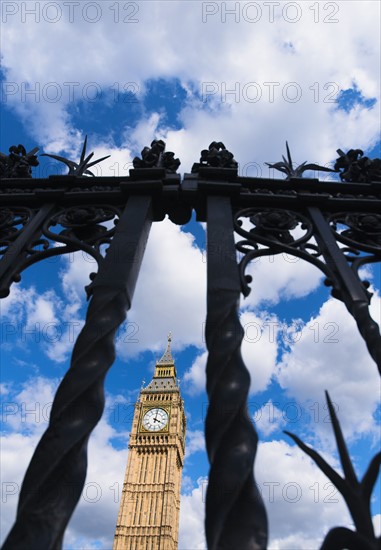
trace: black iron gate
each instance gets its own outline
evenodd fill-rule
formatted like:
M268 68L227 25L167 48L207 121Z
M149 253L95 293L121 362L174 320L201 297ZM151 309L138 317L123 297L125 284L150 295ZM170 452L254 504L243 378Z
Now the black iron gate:
M371 355L381 373L381 338L378 326L369 313L370 295L367 282L360 279L358 271L363 265L381 260L381 160L365 158L360 150L338 151L340 155L333 170L310 164L294 168L287 146L287 159L270 166L287 174L287 179L238 177L237 162L221 142L213 142L183 180L176 173L179 163L161 141L154 141L135 161L129 177L88 177L92 154L86 157L86 141L79 164L55 156L69 166L69 175L31 179L31 166L37 166L36 149L27 154L22 146L10 148L10 154L0 156L2 179L0 187L0 297L7 297L11 283L20 281L20 273L29 266L45 258L81 250L91 255L99 266L86 290L90 301L85 324L74 346L70 367L57 390L48 427L37 447L24 478L20 495L16 521L4 545L4 549L60 549L64 531L81 494L86 475L88 438L102 415L104 407L104 379L115 358L114 338L130 307L151 225L167 216L176 224L187 224L194 209L198 220L207 222L207 316L206 323L208 412L205 425L206 442L210 468L206 508L206 535L209 550L253 550L267 548L268 527L265 508L253 476L258 437L246 411L250 377L241 357L240 349L243 333L238 314L240 294L249 295L251 281L245 270L250 261L261 256L286 253L310 262L322 271L333 296L343 302L354 319ZM354 472L334 409L327 393L327 401L345 478L341 478L319 454L292 434L288 434L317 464L342 494L352 516L356 532L339 526L330 530L324 541L322 549L376 550L381 542L375 538L370 511L370 498L379 470L381 454L374 456L360 483ZM340 171L341 182L302 178L303 170ZM100 224L114 219L114 227L108 230ZM220 402L228 403L222 420ZM237 263L237 250L243 258Z

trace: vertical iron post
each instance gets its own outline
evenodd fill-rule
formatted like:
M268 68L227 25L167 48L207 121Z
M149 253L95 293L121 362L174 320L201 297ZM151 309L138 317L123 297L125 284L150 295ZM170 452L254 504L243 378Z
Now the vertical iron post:
M16 521L3 546L3 550L27 550L34 549L57 550L61 548L65 528L80 497L85 480L87 467L87 445L90 434L102 416L104 405L104 379L115 358L114 338L117 330L126 317L126 313L130 306L152 221L152 197L148 196L131 196L117 226L114 238L91 286L92 295L86 318L86 322L74 346L70 368L61 383L56 393L51 412L49 425L37 447L25 475L20 494Z
M254 480L253 468L257 447L258 437L248 414L246 403L250 384L250 376L242 360L240 348L244 333L238 315L241 288L235 250L231 202L228 196L207 196L207 301L206 342L209 353L207 364L207 389L209 404L205 427L207 452L211 464L206 502L206 516L205 525L208 550L236 549L251 550L265 549L267 545L267 518L262 499Z

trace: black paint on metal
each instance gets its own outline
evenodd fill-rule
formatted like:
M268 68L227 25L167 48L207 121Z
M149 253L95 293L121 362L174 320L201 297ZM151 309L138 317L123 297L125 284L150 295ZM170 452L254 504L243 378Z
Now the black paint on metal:
M253 468L258 442L258 437L247 411L247 400L250 384L250 376L242 360L240 348L244 333L238 317L241 287L236 258L231 204L229 196L208 196L207 201L207 300L206 341L209 354L206 368L209 403L205 426L206 444L209 460L211 465L207 492L205 530L209 550L240 548L250 550L266 549L267 544L267 517L262 498L254 480Z
M248 416L246 402L251 381L240 352L243 334L238 315L240 294L249 294L251 279L244 273L251 261L265 255L284 253L294 255L318 267L325 275L333 297L342 300L354 318L374 360L381 369L381 339L378 326L369 313L370 294L368 282L360 280L359 270L363 265L381 261L381 159L366 159L360 150L341 151L335 169L346 183L300 178L306 168L320 170L318 165L302 165L294 170L291 155L273 167L286 172L288 180L238 176L237 162L222 142L213 142L182 180L176 172L179 162L172 153L165 153L165 142L155 141L142 151L142 159L136 158L129 177L81 177L92 164L84 146L79 164L63 159L71 171L70 175L31 179L31 167L37 165L36 148L29 153L21 146L11 148L9 156L1 154L0 217L0 297L7 297L11 283L19 281L21 272L29 266L50 256L83 250L95 259L99 269L86 289L90 300L85 325L74 346L70 368L56 392L49 426L37 447L22 484L16 521L4 545L4 550L23 549L61 549L64 531L81 493L86 474L88 437L101 417L104 406L104 379L115 358L114 337L130 306L152 221L162 221L167 214L173 223L186 224L195 209L198 221L207 221L207 255L208 267L206 341L209 353L207 364L207 391L210 402L205 426L207 451L211 466L206 505L206 533L209 550L265 550L268 536L266 512L252 473L259 437ZM341 527L330 529L321 550L331 550L344 547L374 549L367 525L356 520L356 533ZM374 458L361 484L368 501L376 477L379 458ZM335 432L341 456L347 461L336 423ZM109 230L100 224L114 218L116 226ZM237 266L236 250L244 255ZM251 222L251 230L241 224L244 220ZM244 239L235 244L234 232ZM104 257L102 250L106 244L109 249ZM293 435L296 444L304 445Z

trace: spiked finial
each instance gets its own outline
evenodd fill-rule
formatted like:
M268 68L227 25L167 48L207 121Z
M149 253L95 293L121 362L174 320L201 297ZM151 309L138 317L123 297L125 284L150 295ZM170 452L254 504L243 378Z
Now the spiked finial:
M92 162L89 162L93 156L94 152L90 153L86 158L87 136L86 134L85 138L84 143L81 154L79 163L70 160L60 156L49 154L43 154L40 156L47 156L65 164L70 169L67 175L74 176L81 176L86 175L95 176L88 168L110 157L110 155L108 155Z
M287 431L284 432L312 459L340 492L344 498L357 531L355 532L345 528L334 528L327 534L321 550L345 548L362 548L371 550L379 548L380 539L376 539L373 528L370 508L371 494L378 477L381 461L381 452L377 453L371 461L361 481L357 478L333 404L327 391L325 393L329 412L344 476L340 476L325 460L320 454L304 443L295 435Z
M269 167L282 172L287 175L287 180L294 178L298 178L303 177L303 172L307 170L312 170L328 172L337 172L335 170L312 163L307 164L307 161L304 162L298 166L299 167L294 168L292 159L289 147L286 140L287 160L282 154L283 162L278 162L274 164L266 163Z

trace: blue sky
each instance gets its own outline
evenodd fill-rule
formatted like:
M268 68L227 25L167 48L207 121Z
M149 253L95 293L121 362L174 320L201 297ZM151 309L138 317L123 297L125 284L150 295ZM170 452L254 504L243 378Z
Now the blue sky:
M5 153L15 144L77 159L85 134L96 159L111 153L111 157L93 170L99 175L127 175L133 158L155 138L163 139L181 160L180 173L188 172L211 141L223 141L238 161L240 175L274 175L264 163L281 160L287 139L295 162L334 163L337 149L362 148L369 157L380 156L380 8L378 2L187 2L160 2L6 2L2 2L2 105L0 150ZM242 301L243 356L252 378L248 409L261 437L255 471L270 518L270 550L313 550L333 525L352 525L340 496L306 456L299 452L281 430L294 432L323 453L340 470L323 394L327 388L337 409L358 475L362 474L377 448L380 431L379 385L377 371L345 306L330 297L321 273L303 261L282 256L262 258L249 268L254 280L250 296ZM206 357L203 333L205 314L205 227L194 220L182 228L165 221L152 229L132 309L117 338L118 358L106 378L106 413L90 439L88 475L83 495L65 537L65 549L111 548L125 466L132 408L143 380L149 382L156 361L164 351L169 330L173 332L173 348L188 420L187 452L183 476L179 549L186 550L204 549L203 507L208 471L202 427L207 405L204 370ZM5 537L14 519L19 485L37 441L45 429L55 389L68 368L73 340L83 324L86 305L83 289L94 266L88 257L79 254L51 259L30 268L1 304L2 482L1 541ZM380 323L380 266L371 266L363 274L373 284L372 315ZM35 176L66 172L58 163L41 156ZM372 502L375 521L380 529L379 483Z

